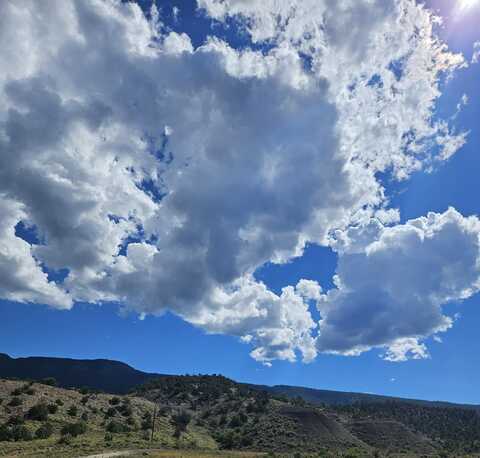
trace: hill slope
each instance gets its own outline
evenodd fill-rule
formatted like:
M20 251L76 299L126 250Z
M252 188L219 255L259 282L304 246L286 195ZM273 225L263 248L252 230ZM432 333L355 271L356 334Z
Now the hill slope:
M221 376L164 376L148 382L137 390L135 394L155 402L163 412L182 412L187 415L193 423L206 429L223 449L238 449L289 452L295 451L316 452L320 450L345 450L355 447L366 452L371 448L356 437L329 411L313 406L304 405L300 406L292 401L277 399L265 392L240 384Z
M407 453L409 457L435 455L446 452L456 456L480 452L480 414L475 410L450 407L430 407L406 402L360 403L322 407L309 404L298 398L289 399L238 383L221 376L196 375L192 376L160 376L145 383L127 396L64 389L39 383L9 380L0 380L0 456L81 456L80 452L95 452L114 447L118 449L177 448L274 452L281 456L289 456L300 451L307 455L363 457Z

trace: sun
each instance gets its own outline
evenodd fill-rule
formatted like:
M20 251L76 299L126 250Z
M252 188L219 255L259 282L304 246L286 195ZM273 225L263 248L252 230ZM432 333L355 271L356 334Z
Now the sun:
M458 3L457 3L459 11L465 11L475 6L479 3L479 0L458 0Z

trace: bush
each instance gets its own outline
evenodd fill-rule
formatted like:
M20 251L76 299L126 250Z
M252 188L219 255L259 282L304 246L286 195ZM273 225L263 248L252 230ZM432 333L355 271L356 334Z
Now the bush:
M58 406L59 405L51 403L53 404L49 404L47 407L49 414L55 414L58 410Z
M57 386L57 380L53 377L48 377L43 379L39 382L41 383L48 386Z
M229 423L229 427L232 428L236 428L242 425L240 418L236 415L232 417Z
M67 414L72 417L77 416L78 412L78 408L74 405L71 405L67 411Z
M86 422L87 420L88 422L88 415L85 411L83 414L82 412L81 419L81 420Z
M71 443L72 437L70 434L64 434L66 435L62 435L58 442L60 444L69 445Z
M167 416L171 409L169 407L163 406L158 411L158 415L161 416Z
M85 395L89 393L90 391L91 390L87 387L83 387L81 388L80 388L79 392L81 393L79 394Z
M125 425L117 421L113 420L108 423L108 424L106 428L107 431L111 433L121 433L128 432L129 428Z
M55 403L59 406L63 406L64 404L64 402L60 399L56 399Z
M24 426L15 426L11 428L12 439L15 441L29 441L33 439L31 432Z
M20 388L18 388L14 389L11 393L11 395L16 397L21 395L23 392L24 391Z
M235 441L235 436L232 431L230 431L220 436L219 435L218 440L222 449L232 449L235 445L236 439Z
M114 397L110 399L109 402L112 405L118 405L120 402L120 398L116 397Z
M138 424L137 423L133 417L128 417L126 421L127 424L133 428L136 429L138 428Z
M25 423L23 416L17 415L13 416L12 416L8 419L7 424L12 426L17 425L21 425Z
M108 418L115 416L116 412L116 409L112 407L110 407L105 414L105 417Z
M84 405L88 402L90 397L88 396L90 395L86 395L82 397L81 402Z
M71 435L69 436L75 437L79 435L84 434L87 430L87 426L85 422L81 421L80 422L67 424L62 427L61 432L62 436Z
M120 407L116 409L121 413L122 416L128 417L132 415L133 414L133 410L131 406L127 404L124 404Z
M9 428L5 425L1 425L0 428L0 442L7 441L9 441L13 439L12 434Z
M242 447L250 447L253 443L253 441L251 437L247 436L243 436L241 439L240 444Z
M9 403L8 405L12 407L16 407L22 405L23 401L21 398L17 397L13 397Z
M38 439L44 439L48 438L52 435L53 431L53 427L50 423L46 423L42 425L36 430L35 435Z
M181 433L185 431L186 431L188 425L191 420L191 417L187 412L183 411L178 414L172 416L172 420L174 424L175 428L174 438L175 437L180 437Z
M113 437L111 433L106 433L105 436L105 438L104 438L106 442L111 442L113 439Z
M31 396L35 394L35 390L33 388L29 387L24 390L24 393Z
M32 420L42 421L46 421L48 418L48 413L49 413L47 405L43 403L39 403L30 408L27 414L27 418L28 418Z
M152 426L152 421L142 420L141 425L141 429L145 431L151 428Z

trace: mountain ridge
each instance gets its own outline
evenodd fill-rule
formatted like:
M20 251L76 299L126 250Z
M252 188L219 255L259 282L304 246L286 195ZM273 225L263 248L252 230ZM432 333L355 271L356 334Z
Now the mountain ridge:
M103 358L93 359L82 359L38 356L20 357L14 358L5 353L0 353L0 378L13 378L39 380L49 377L55 378L60 386L66 388L80 388L84 387L112 393L125 394L140 385L159 377L175 377L175 374L166 374L145 372L134 368L128 364L120 361ZM299 386L283 385L267 385L238 382L244 385L257 389L266 391L274 395L292 398L299 397L310 403L320 405L348 405L360 402L383 402L396 401L436 407L458 407L480 411L480 405L457 403L439 400L428 400L407 398L367 393L331 390Z
M11 378L39 380L49 377L55 378L59 386L66 388L79 388L83 387L108 392L123 394L128 392L134 387L142 384L163 374L152 374L138 370L123 362L106 359L79 359L36 356L13 358L5 353L0 353L0 378Z

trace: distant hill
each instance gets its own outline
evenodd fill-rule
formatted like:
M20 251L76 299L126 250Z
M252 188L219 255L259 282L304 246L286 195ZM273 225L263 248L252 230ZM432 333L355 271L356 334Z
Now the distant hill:
M176 377L172 375L166 375L139 371L124 363L117 361L104 359L82 360L64 358L36 357L13 358L6 354L0 353L0 378L11 378L39 380L49 377L55 377L59 386L67 388L77 388L86 387L111 393L124 394L149 381L161 377ZM457 404L440 401L430 401L400 398L363 393L347 392L281 385L275 386L244 384L252 388L266 391L276 396L284 396L290 399L299 397L308 402L315 405L343 406L361 402L367 403L397 401L411 403L429 407L458 407L462 408L480 410L480 405Z
M278 396L284 396L291 399L298 397L312 404L318 405L341 406L349 405L359 403L382 403L395 401L396 402L404 402L429 407L447 407L480 410L480 405L466 404L459 404L442 401L432 401L413 399L395 397L363 393L335 391L293 386L279 385L272 386L262 385L250 385L251 387L267 391Z
M82 360L63 358L37 357L12 358L6 354L0 353L0 378L10 378L40 380L49 377L55 378L59 386L66 388L77 388L86 387L107 392L121 394L129 392L133 388L161 375L147 373L137 370L126 364L121 362L103 359L87 360Z

